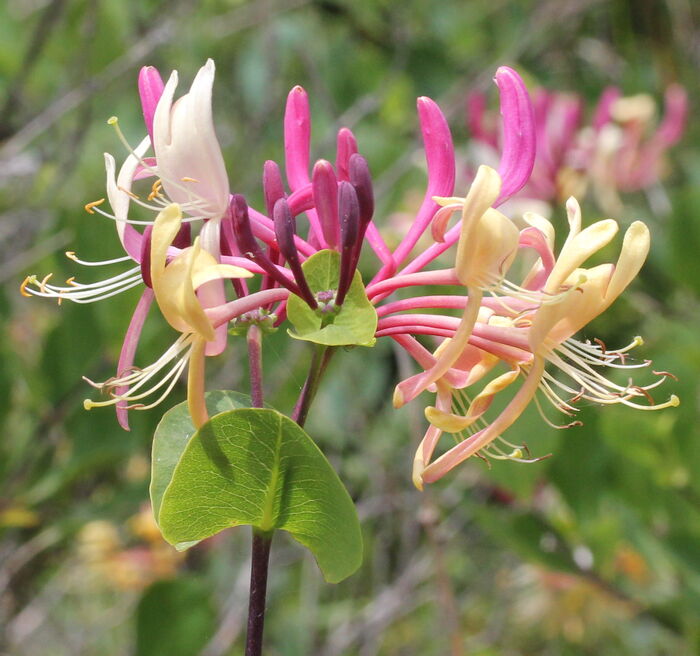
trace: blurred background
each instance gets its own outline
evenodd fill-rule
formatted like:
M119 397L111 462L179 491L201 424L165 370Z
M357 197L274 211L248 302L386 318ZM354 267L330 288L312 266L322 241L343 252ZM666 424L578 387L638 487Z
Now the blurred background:
M690 0L526 0L424 1L276 0L3 0L0 12L0 421L0 653L15 656L219 656L242 653L249 570L249 528L234 529L179 555L160 539L147 507L150 439L162 411L185 398L182 385L159 410L132 414L132 432L122 432L110 410L83 411L82 400L91 394L81 375L100 381L111 376L137 291L92 305L57 304L19 296L18 286L27 273L88 276L62 254L69 249L93 261L120 255L112 225L81 207L104 195L103 150L121 159L126 154L106 120L115 114L134 145L143 133L135 78L144 63L180 72L182 92L208 56L218 64L213 107L233 189L259 206L261 166L268 157L283 162L282 118L287 90L299 83L309 91L313 115L312 154L332 160L337 127L351 126L373 171L378 198L377 220L389 241L398 237L422 193L425 177L414 98L431 95L449 115L462 163L474 142L465 112L469 92L485 92L489 109L497 112L497 94L490 78L501 63L516 67L533 91L538 87L581 94L586 124L604 87L617 84L625 95L648 93L662 114L664 89L676 82L689 93L690 118L685 135L664 157L662 179L642 189L622 190L615 217L624 226L637 217L648 223L654 236L649 262L625 296L584 335L622 346L637 334L646 340L636 355L677 376L658 396L677 393L683 402L678 409L646 414L623 407L585 408L585 427L555 432L531 411L508 433L512 441L526 440L535 455L554 454L536 465L497 461L491 469L475 458L421 495L409 481L413 452L425 428L419 403L396 412L391 406L392 385L412 368L386 341L375 348L338 354L306 426L357 500L367 551L362 569L340 585L325 585L310 554L281 534L273 545L265 650L272 655L657 655L700 654L700 485L693 472L699 468L700 166L697 71L700 67L699 7ZM288 413L306 373L308 351L280 330L266 344L267 401ZM210 363L211 388L247 390L244 350L233 339L226 358ZM168 325L151 318L136 362L149 363L172 341ZM587 223L612 211L590 190L583 203ZM551 212L561 236L566 222L560 202Z

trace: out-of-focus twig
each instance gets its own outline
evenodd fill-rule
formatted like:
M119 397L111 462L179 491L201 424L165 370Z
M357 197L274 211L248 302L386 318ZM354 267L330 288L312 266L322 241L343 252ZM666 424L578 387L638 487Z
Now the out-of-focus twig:
M245 621L245 604L247 596L248 580L250 565L250 558L240 565L239 572L230 593L223 606L222 613L217 630L198 656L223 656L230 648L242 631Z
M35 244L28 249L15 255L3 261L0 265L0 284L15 278L22 272L26 270L35 262L47 256L63 247L73 239L73 234L69 229L65 229Z
M18 71L13 80L7 87L5 94L5 101L0 111L0 139L11 134L12 117L20 102L22 90L33 67L39 59L40 55L50 38L54 27L59 20L65 4L67 0L51 0L40 18L28 43L24 57Z
M427 555L414 559L395 582L387 586L352 619L348 619L331 632L324 647L319 652L319 656L337 656L350 653L358 653L353 646L375 638L394 622L425 602L425 595L418 590L419 585L429 576L432 570L431 558Z
M194 5L194 0L189 0L182 3L180 10L175 10L167 17L161 20L141 38L124 54L111 62L99 73L83 81L55 100L11 137L5 143L0 150L0 161L15 156L68 112L74 109L92 95L101 90L116 78L132 68L158 47L173 37L185 9Z

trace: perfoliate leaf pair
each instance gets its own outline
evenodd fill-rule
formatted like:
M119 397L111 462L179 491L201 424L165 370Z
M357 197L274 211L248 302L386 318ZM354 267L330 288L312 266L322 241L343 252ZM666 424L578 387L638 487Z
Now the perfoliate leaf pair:
M207 395L207 406L212 419L195 432L184 402L167 412L158 426L154 439L151 490L152 505L157 522L166 540L182 550L229 527L248 524L261 531L284 530L312 551L326 580L330 582L341 581L358 569L362 559L362 540L359 522L353 503L337 475L311 438L292 420L272 409L247 407L248 397L232 392L212 392Z

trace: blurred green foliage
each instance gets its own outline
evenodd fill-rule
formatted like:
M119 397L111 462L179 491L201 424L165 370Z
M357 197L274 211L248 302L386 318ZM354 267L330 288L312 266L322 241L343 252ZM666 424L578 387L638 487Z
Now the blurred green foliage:
M93 306L55 305L18 296L18 284L27 273L53 271L58 280L75 274L77 268L60 254L67 248L90 260L112 257L120 250L111 225L81 207L104 193L101 152L124 153L106 119L115 114L133 144L143 132L135 82L141 64L179 70L184 86L208 56L216 59L215 116L233 187L259 205L261 165L267 157L282 161L282 115L287 89L301 83L311 95L314 155L332 158L335 128L352 126L377 183L379 223L410 209L423 180L414 98L430 94L448 111L460 149L467 143L463 106L467 89L486 89L498 64L514 64L531 85L583 93L591 107L606 84L659 97L673 80L688 87L692 109L698 102L697 7L684 2L571 0L442 2L319 0L173 0L7 0L0 4L0 332L0 419L3 423L0 464L0 651L17 656L236 654L241 652L249 558L247 530L236 529L196 547L184 561L167 554L139 508L147 497L149 446L160 412L132 413L132 432L122 432L109 410L82 411L82 400L90 391L80 376L102 381L113 373L121 337L137 295L129 292ZM311 557L283 536L273 546L267 634L268 654L454 655L691 655L700 652L700 483L693 474L700 465L700 434L698 430L700 181L699 127L692 119L682 144L673 151L665 190L625 197L624 224L641 217L653 229L652 255L639 280L590 333L618 345L639 333L647 341L639 353L680 378L672 386L683 402L679 409L652 415L623 408L587 408L583 428L552 432L533 411L522 418L512 435L550 458L534 465L469 463L421 496L410 484L411 455L425 426L418 406L396 412L389 406L393 384L410 367L387 343L337 354L307 427L357 500L365 537L365 562L359 573L337 586L324 585ZM288 413L305 375L308 348L279 331L266 342L267 401ZM241 345L232 342L227 358L211 364L211 387L248 391ZM138 361L150 362L172 338L169 329L153 313L145 330ZM600 212L590 203L583 212L592 221ZM169 406L184 398L180 387Z

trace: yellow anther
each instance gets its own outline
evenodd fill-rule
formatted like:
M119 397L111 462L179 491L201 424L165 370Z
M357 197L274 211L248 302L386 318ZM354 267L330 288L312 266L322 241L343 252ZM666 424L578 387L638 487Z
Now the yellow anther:
M121 186L117 186L118 190L119 190L128 195L132 198L138 200L140 200L139 196L133 192Z
M62 303L62 296L63 292L62 291L58 293L57 300L57 304L60 306Z
M523 458L523 452L520 448L516 448L509 454L509 458L518 460Z
M85 410L90 411L95 404L89 399L85 399L83 402L83 406Z
M33 295L26 291L26 287L30 284L36 284L36 275L28 275L23 281L20 286L20 294L26 297L30 297Z
M66 251L65 253L66 257L72 260L76 260L77 258L76 253L73 251Z
M193 178L185 176L181 178L181 181L184 182L198 183L199 181Z
M53 275L53 273L48 273L38 284L39 288L42 293L48 293L46 286L46 284Z
M155 199L156 197L161 195L162 183L161 179L158 179L153 183L150 194L148 195L147 200L151 201Z
M113 126L117 124L118 122L118 117L116 116L112 116L107 120L107 124Z
M93 208L102 204L105 200L105 198L98 199L100 200L87 203L84 207L85 211L91 214L95 213ZM69 251L65 253L69 258L74 259L76 253Z
M66 280L66 284L70 286L77 286L77 284L75 282L75 278L73 275Z

